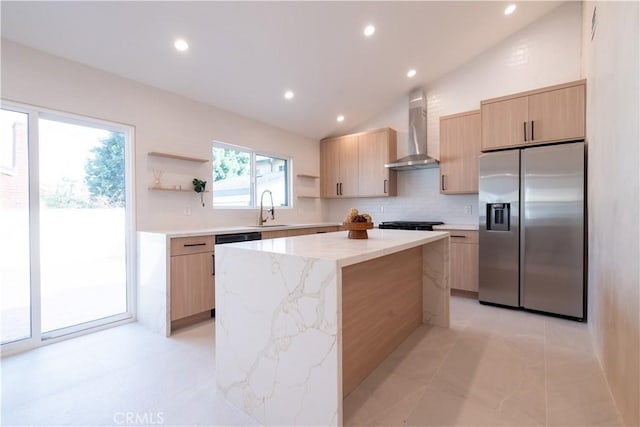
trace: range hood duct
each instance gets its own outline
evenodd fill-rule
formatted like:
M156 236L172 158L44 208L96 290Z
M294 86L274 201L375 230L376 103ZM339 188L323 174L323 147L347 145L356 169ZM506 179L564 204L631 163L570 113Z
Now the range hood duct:
M395 170L404 170L434 168L439 167L438 161L427 154L427 128L426 105L426 98L421 90L416 90L411 93L409 99L409 120L408 149L409 155L401 158L391 163L385 164L385 167Z

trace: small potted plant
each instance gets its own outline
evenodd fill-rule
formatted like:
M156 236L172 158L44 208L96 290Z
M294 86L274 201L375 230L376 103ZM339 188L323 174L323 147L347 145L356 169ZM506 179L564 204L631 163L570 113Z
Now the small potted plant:
M204 199L204 195L205 189L207 182L196 178L194 178L192 182L193 186L194 186L194 190L196 193L200 193L202 206L204 207L205 206Z

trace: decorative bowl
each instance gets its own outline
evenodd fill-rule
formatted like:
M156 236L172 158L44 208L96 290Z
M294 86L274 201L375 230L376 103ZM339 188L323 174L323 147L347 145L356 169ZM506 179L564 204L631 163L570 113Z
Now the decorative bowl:
M348 231L349 229L348 238L353 239L368 239L367 229L372 229L374 225L373 222L365 222L367 223L362 222L358 223L350 222L345 222L344 225Z

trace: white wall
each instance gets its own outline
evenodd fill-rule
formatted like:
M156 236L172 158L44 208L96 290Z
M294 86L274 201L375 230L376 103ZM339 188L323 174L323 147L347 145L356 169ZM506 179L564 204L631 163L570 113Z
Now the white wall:
M587 86L588 199L589 231L589 269L588 273L589 325L594 341L594 346L616 402L626 424L630 426L640 426L640 242L640 173L640 131L639 127L640 105L640 8L638 2L605 2L585 3L583 13L583 63ZM595 38L591 41L591 21L594 7L598 7Z
M439 80L425 89L427 98L428 154L439 159L439 117L445 115L479 109L481 100L580 79L581 73L581 2L567 2L528 26ZM337 200L328 202L330 220L341 220L348 208L354 207L371 214L376 222L390 220L441 220L453 224L477 224L477 195L440 195L438 169L398 172L398 197L387 199L363 199ZM352 130L358 131L389 126L398 130L398 157L407 156L408 108L408 97L402 97L392 108ZM464 213L467 205L474 206L471 214ZM382 205L384 212L379 211Z
M189 188L194 177L206 180L211 185L211 164L202 164L171 160L150 158L145 154L149 151L165 151L209 158L212 140L217 140L258 149L273 154L293 157L294 172L319 173L319 149L318 142L241 116L67 60L2 39L2 99L9 100L135 126L137 229L142 230L173 229L190 229L222 225L253 225L257 219L257 209L245 210L212 210L210 197L202 208L197 194L149 191L148 187L153 184L153 169L159 168L165 171L162 182ZM322 220L321 200L293 198L295 208L276 210L277 219L281 222L317 222ZM184 215L185 204L190 204L191 216ZM310 185L294 178L294 184Z

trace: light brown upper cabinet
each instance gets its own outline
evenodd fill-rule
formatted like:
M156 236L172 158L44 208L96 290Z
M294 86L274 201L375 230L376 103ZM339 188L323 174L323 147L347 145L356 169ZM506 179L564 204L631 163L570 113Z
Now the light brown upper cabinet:
M440 117L440 192L444 194L459 194L478 193L478 158L481 146L481 125L480 110L473 111Z
M385 168L384 164L396 159L396 131L389 128L375 130L322 140L320 145L321 197L328 198L355 197L380 197L396 195L396 173Z
M486 151L535 144L575 140L585 138L585 114L586 80L573 82L488 100L481 101L482 135L482 151Z
M348 135L346 136L328 139L321 141L320 149L321 165L320 171L321 179L321 197L353 197L357 195L358 191L358 140L357 136Z
M529 117L531 124L529 143L541 143L545 142L578 139L585 137L585 83L579 85L538 93L529 97Z
M396 131L390 128L364 133L358 135L358 195L364 197L397 196L396 171L387 169L384 165L396 159L397 146L396 139Z
M524 96L496 102L492 102L481 105L481 112L482 120L481 131L482 151L497 149L521 145L525 143L525 125L528 120L528 98Z

